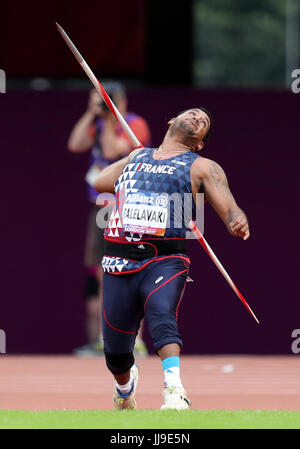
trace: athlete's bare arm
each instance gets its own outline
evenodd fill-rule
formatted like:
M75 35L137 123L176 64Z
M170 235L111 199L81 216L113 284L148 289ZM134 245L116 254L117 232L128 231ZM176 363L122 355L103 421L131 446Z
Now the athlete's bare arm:
M93 187L100 193L105 192L110 193L114 193L114 185L119 176L121 175L124 168L143 148L139 148L131 152L129 155L128 155L116 162L108 166L102 170L99 176L94 183Z
M245 240L250 237L248 220L245 214L238 206L229 188L227 178L225 173L221 166L212 160L204 158L199 158L193 163L191 170L191 178L193 194L200 191L200 189L204 190L205 197L218 214L225 224L229 232L235 236L241 237Z

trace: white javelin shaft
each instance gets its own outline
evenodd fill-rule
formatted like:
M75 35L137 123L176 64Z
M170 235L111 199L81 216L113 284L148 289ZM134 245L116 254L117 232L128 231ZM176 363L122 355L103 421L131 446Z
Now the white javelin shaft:
M239 298L241 299L241 295L242 296L225 269L222 265L217 257L203 236L202 236L205 243L207 247L208 248L212 258L217 267L234 291ZM252 315L259 325L259 321L255 314L247 302L247 308L251 311Z
M118 121L129 138L132 142L135 147L143 147L123 117L117 108L109 97L105 98L101 90L99 82L86 62L71 40L61 26L56 22L56 25L59 31L62 36L75 57L91 81L97 91L99 95L105 102ZM105 89L101 86L103 90Z
M224 267L223 267L221 263L214 252L205 239L203 235L202 236L202 237L205 243L214 262L222 274L235 292L236 290L235 286L234 284Z

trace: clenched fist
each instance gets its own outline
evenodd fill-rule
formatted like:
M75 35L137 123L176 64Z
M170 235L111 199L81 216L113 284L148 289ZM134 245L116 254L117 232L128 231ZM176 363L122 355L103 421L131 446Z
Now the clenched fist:
M249 226L248 221L246 216L241 214L236 216L230 220L228 227L231 234L238 237L242 237L244 239L242 240L246 240L250 237Z

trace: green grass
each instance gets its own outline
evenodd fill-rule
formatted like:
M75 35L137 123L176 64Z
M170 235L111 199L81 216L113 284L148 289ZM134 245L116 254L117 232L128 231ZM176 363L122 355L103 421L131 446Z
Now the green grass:
M221 410L212 410L204 411L200 410L176 411L142 410L107 411L99 410L84 410L74 411L70 410L60 411L47 411L35 412L15 410L0 410L0 429L7 429L121 429L300 429L300 411L291 411L241 410L237 411Z

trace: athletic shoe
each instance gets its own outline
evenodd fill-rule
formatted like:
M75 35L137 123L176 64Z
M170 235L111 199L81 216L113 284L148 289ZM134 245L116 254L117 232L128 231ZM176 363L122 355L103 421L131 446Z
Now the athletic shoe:
M172 409L179 410L184 410L189 409L190 404L191 406L191 401L187 398L187 394L184 388L166 387L163 390L163 396L165 404L161 405L161 410L168 410Z
M137 357L139 357L143 358L148 356L148 351L146 345L143 340L139 339L137 339L134 348L134 355Z
M136 402L135 398L136 390L138 382L138 367L135 363L131 368L130 372L133 378L132 385L130 392L127 394L122 394L118 389L116 385L116 380L115 382L114 395L113 393L114 408L117 409L135 409L136 407Z
M102 338L100 338L93 342L80 347L73 350L73 353L77 356L83 357L104 356L104 343Z

